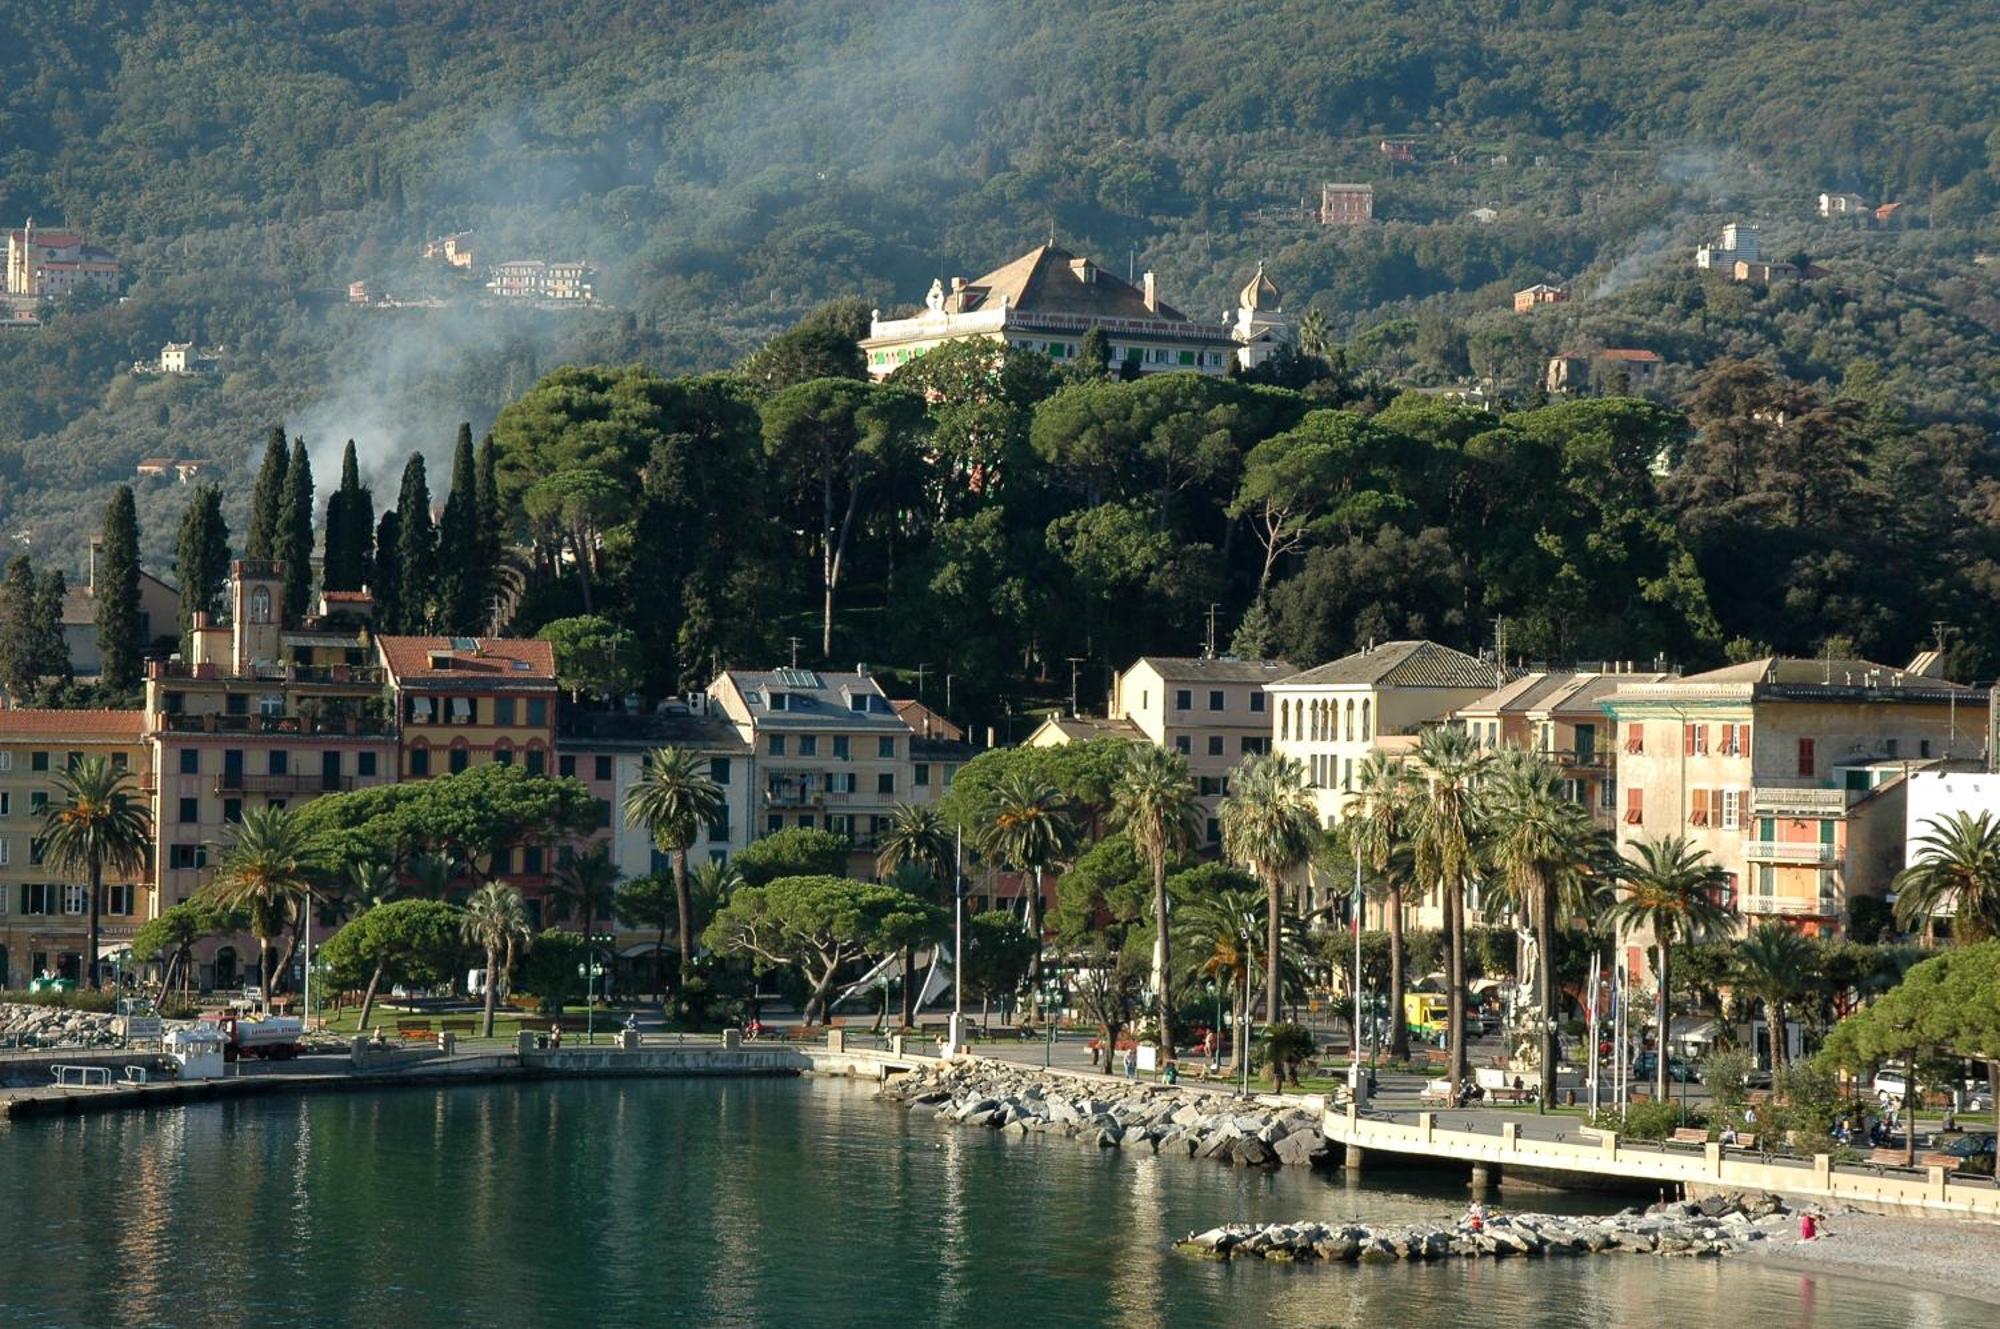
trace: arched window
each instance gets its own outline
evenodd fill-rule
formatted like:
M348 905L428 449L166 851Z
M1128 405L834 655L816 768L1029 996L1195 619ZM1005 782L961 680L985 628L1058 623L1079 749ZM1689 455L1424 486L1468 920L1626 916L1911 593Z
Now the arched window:
M1345 737L1347 741L1353 741L1355 737L1355 702L1351 699L1346 702L1345 713Z
M1289 739L1290 702L1286 700L1281 700L1279 715L1279 738L1281 742Z
M1361 740L1365 742L1370 740L1371 736L1370 719L1370 700L1364 699L1361 704Z
M249 617L252 624L264 624L271 622L271 594L267 586L257 586L251 591Z

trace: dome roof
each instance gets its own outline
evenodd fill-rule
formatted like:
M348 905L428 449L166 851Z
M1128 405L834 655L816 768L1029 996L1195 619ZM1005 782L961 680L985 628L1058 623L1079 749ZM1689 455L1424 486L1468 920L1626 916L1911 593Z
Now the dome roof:
M1281 306L1281 291L1265 274L1261 261L1255 275L1239 294L1239 308L1253 311L1276 310Z

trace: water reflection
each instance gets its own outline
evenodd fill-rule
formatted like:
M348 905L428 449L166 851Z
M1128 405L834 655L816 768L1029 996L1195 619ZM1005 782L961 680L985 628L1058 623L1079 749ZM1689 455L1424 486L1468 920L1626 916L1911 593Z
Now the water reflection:
M1462 1178L1434 1184L1408 1178L1256 1173L1039 1136L943 1128L876 1103L865 1088L826 1082L590 1083L461 1088L210 1106L137 1116L0 1126L0 1186L13 1240L0 1243L0 1326L293 1324L318 1329L437 1324L833 1326L1258 1324L1290 1329L1339 1325L1562 1329L1627 1324L1987 1329L1992 1313L1962 1300L1739 1263L1618 1258L1327 1269L1193 1261L1170 1253L1172 1239L1222 1220L1360 1217L1381 1223L1450 1216L1465 1204Z

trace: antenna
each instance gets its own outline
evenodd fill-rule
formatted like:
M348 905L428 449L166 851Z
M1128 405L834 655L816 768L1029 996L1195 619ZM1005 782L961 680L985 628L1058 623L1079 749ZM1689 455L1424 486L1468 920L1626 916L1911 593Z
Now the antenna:
M1080 664L1087 661L1089 657L1064 657L1071 666L1070 707L1070 713L1073 718L1080 718L1080 713L1078 697L1078 673Z
M1212 602L1207 609L1206 620L1207 624L1204 653L1204 658L1214 659L1217 653L1216 642L1217 616L1220 604Z
M1505 685L1507 672L1506 657L1506 621L1504 616L1496 616L1494 623L1496 655L1496 664L1495 687Z
M914 667L917 678L917 692L919 697L923 696L925 678L927 673L936 667L931 663L921 663Z
M802 640L799 636L790 636L788 640L790 647L790 667L797 668L799 648Z

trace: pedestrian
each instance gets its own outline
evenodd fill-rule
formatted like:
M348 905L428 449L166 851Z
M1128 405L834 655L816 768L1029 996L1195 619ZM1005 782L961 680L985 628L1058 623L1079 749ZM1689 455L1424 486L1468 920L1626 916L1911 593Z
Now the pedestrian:
M1757 1122L1757 1118L1755 1105L1751 1104L1745 1108L1743 1116L1746 1127L1754 1127Z
M1136 1080L1137 1070L1136 1048L1126 1048L1122 1055L1122 1065L1125 1078L1129 1080Z
M1486 1216L1485 1207L1481 1201L1475 1200L1470 1205L1466 1214L1465 1223L1469 1230L1475 1233L1482 1232Z
M1941 1128L1942 1132L1955 1132L1958 1128L1955 1112L1955 1105L1948 1101L1944 1107Z
M560 1021L552 1021L550 1028L549 1041L550 1048L554 1050L560 1050L562 1039L562 1032Z
M1818 1223L1818 1218L1815 1212L1811 1210L1806 1210L1801 1212L1799 1223L1799 1234L1801 1242L1809 1242L1817 1240L1819 1236Z
M1738 1137L1734 1125L1725 1123L1721 1130L1718 1142L1725 1147L1734 1147L1738 1142Z

